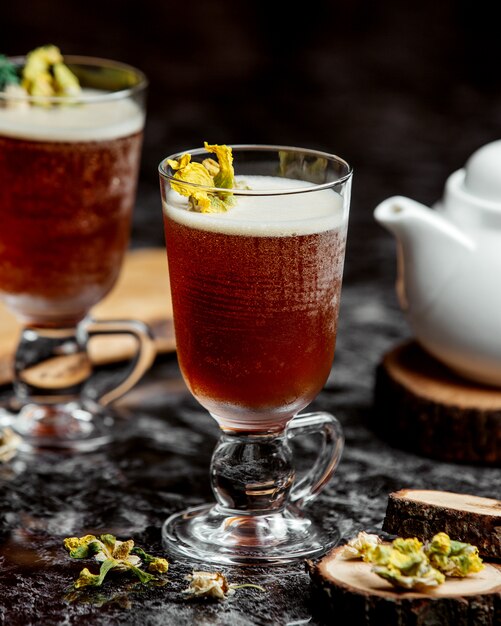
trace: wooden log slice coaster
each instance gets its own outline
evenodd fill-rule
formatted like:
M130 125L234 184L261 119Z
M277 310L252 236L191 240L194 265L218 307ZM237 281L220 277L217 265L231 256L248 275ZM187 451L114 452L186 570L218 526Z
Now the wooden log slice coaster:
M395 446L444 461L474 463L501 466L501 389L489 387L461 378L430 356L413 341L397 347L386 354L377 369L376 376L372 425L375 431Z
M388 626L436 626L440 625L467 626L498 626L501 622L501 564L487 563L482 571L466 578L447 578L443 584L428 592L400 591L371 571L372 565L359 560L345 560L341 556L344 547L337 547L317 562L307 561L307 566L315 593L332 616L332 624Z
M493 499L442 491L405 489L390 494L383 526L384 531L403 537L416 537L422 541L429 540L438 532L444 531L453 539L473 544L478 547L481 556L490 558L501 559L501 501Z

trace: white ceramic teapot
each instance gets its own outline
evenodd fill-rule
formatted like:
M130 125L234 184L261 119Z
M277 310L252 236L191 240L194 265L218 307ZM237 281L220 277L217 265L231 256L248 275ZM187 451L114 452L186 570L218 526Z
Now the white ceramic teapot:
M396 196L383 201L374 211L375 219L395 235L399 243L397 292L415 337L426 350L458 373L479 382L501 387L501 140L486 145L472 155L464 168L453 173L447 180L443 200L435 209L430 209L408 198Z

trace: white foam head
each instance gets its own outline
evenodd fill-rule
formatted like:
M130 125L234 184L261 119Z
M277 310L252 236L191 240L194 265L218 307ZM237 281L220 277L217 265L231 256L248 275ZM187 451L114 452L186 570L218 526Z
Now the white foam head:
M163 207L169 218L179 223L206 231L254 236L286 236L312 234L340 228L347 220L347 206L342 196L332 189L309 191L314 185L309 182L269 176L246 176L237 178L255 191L305 190L297 193L262 195L236 195L236 204L226 212L218 213L201 213L190 211L187 199L170 189Z
M130 97L114 99L84 102L73 105L47 107L31 105L16 107L0 107L0 136L37 141L59 141L64 142L109 140L127 136L138 132L143 128L145 116L139 104ZM83 89L82 94L83 98L104 93L94 90Z

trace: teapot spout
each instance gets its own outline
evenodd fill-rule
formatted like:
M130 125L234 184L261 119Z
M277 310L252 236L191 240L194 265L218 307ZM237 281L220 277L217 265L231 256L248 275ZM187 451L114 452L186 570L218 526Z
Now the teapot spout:
M415 313L421 312L434 302L444 288L446 284L475 249L475 241L436 211L406 197L395 196L385 200L376 207L374 214L376 220L395 235L399 243L397 291L403 308L408 308Z
M459 248L465 250L473 250L475 246L474 241L456 226L436 211L430 209L424 205L408 198L401 196L395 196L385 200L377 206L374 212L375 219L394 234L403 244L425 246L429 251L435 243Z

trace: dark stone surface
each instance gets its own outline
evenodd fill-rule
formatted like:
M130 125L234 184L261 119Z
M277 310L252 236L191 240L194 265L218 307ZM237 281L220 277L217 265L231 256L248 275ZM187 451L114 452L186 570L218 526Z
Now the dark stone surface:
M42 2L9 3L2 17L2 53L21 53L51 40L66 52L99 55L130 62L144 69L151 81L148 119L132 246L163 245L156 165L163 156L206 140L222 143L282 143L330 150L350 160L355 170L352 207L337 352L330 380L311 408L333 411L343 423L348 444L335 477L311 508L326 528L338 526L344 539L361 529L380 532L388 492L407 487L440 489L500 497L500 470L442 463L393 449L371 431L373 377L382 354L409 334L393 292L395 253L393 241L373 221L372 210L379 201L396 192L430 204L440 197L446 177L482 144L500 137L501 117L495 3L479 0L374 3L362 0L346 3L318 2L302 11L281 3L224 2L162 3L150 0L139 3L52 1L50 9ZM0 624L11 625L228 625L333 623L333 616L322 616L310 596L309 579L301 564L266 572L231 570L231 582L253 581L265 585L265 592L243 588L225 603L189 602L180 593L191 564L172 563L166 586L145 588L124 580L106 584L102 592L82 594L72 600L66 595L82 564L70 560L62 547L63 537L104 530L135 541L154 554L161 554L160 525L169 513L211 498L207 469L218 428L186 392L173 355L160 359L148 377L118 405L126 423L125 440L108 451L76 457L20 457L0 469ZM304 453L314 451L314 442L305 442Z
M187 393L174 355L161 358L145 380L117 405L124 423L123 440L106 451L73 457L56 455L20 456L0 469L0 624L13 625L64 624L105 626L111 624L225 624L239 626L255 624L320 624L329 621L310 598L309 578L301 564L267 570L224 569L233 583L252 582L265 586L266 592L243 588L224 603L186 600L180 592L186 585L183 577L195 564L172 561L166 585L146 588L127 578L117 579L96 591L70 594L71 583L82 567L82 562L70 560L62 546L63 537L108 531L123 539L131 537L146 550L161 556L160 526L169 513L211 499L208 472L211 454L218 432L214 422ZM311 408L335 412L343 423L348 443L336 476L310 509L326 530L337 526L345 539L361 529L380 532L389 492L407 487L442 489L488 496L500 491L500 470L440 463L393 449L375 436L368 425L372 419L372 389L374 369L380 355L406 332L400 313L395 307L391 293L377 285L362 283L344 289L337 356L330 380ZM314 441L305 441L301 451L305 456L314 451Z

